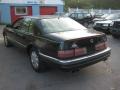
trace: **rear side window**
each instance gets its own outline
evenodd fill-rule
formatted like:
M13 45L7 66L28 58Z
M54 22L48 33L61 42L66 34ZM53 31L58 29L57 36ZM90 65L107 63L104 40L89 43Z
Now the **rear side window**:
M20 30L21 27L24 20L23 19L19 19L21 20L16 21L13 26L15 29Z
M21 26L21 30L22 32L26 32L30 33L32 31L29 30L30 24L32 27L31 23L31 19L29 18L25 18Z
M16 24L15 22L13 26L15 30L20 32L23 33L33 34L33 22L31 18L24 18L26 19L21 19L16 22Z

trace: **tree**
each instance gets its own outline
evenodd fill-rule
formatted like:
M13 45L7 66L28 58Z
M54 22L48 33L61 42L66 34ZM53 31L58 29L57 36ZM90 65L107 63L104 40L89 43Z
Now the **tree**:
M66 10L68 7L74 8L78 8L76 7L81 8L102 8L109 9L107 8L119 9L120 7L120 0L64 0L65 4L65 5Z

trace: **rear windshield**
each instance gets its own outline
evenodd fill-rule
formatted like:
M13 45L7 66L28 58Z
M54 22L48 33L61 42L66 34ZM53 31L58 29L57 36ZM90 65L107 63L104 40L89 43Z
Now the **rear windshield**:
M44 32L46 33L50 33L61 32L70 31L77 30L81 30L86 29L86 28L77 22L72 19L71 19L67 17L60 17L62 18L57 18L47 19L43 19L39 21L41 22Z

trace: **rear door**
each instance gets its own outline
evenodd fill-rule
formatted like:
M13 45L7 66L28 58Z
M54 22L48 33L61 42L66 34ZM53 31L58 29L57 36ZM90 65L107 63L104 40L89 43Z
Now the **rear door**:
M17 44L22 47L25 48L26 48L26 47L33 39L33 34L31 26L32 26L32 20L30 18L26 18L24 19L23 19L21 23L17 26L18 25L14 25L14 27L19 27L16 29L14 29L15 35L14 34L15 37L14 38ZM30 30L31 30L31 31L30 32Z
M23 19L19 19L19 20L15 22L12 26L13 27L9 27L5 28L7 29L7 36L10 41L16 44L17 41L16 40L17 34L20 29L20 27L23 21Z
M33 23L31 19L29 18L25 18L23 21L21 26L20 27L19 31L17 31L17 37L16 38L19 45L21 45L21 46L26 48L28 44L32 42L33 40L33 28L32 27Z

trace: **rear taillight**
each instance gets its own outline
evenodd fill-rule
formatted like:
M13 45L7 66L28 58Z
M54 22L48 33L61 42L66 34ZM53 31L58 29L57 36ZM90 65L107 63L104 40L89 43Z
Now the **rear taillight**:
M74 55L74 50L67 50L63 51L58 51L58 57L63 59L71 57L75 56Z
M76 56L81 56L86 54L87 52L86 48L77 48L75 49L62 51L58 51L58 57L62 59L64 59Z
M105 42L101 43L100 43L96 45L95 46L96 51L98 51L103 50L107 48L107 43Z

